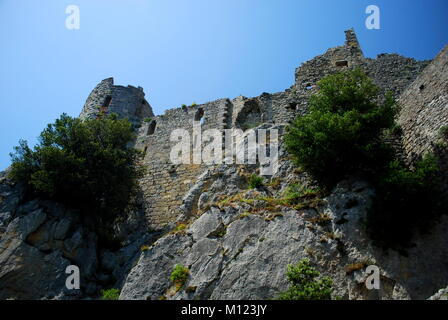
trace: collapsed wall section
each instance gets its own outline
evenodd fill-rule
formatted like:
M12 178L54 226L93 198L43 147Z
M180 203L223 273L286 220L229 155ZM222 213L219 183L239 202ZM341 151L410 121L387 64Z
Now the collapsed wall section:
M298 114L305 114L307 109L307 99L308 95L299 96L295 91L288 90L284 92L272 93L274 94L264 93L258 97L250 98L241 96L232 100L233 109L231 125L233 127L243 129L249 129L261 124L261 123L280 124L290 123Z
M262 123L284 124L291 122L298 114L302 115L306 113L308 108L308 100L311 94L315 92L317 88L317 82L327 75L336 73L348 68L353 68L357 66L363 66L366 62L355 33L353 29L345 31L346 39L344 45L329 49L322 55L316 57L302 64L295 72L295 83L291 88L281 92L271 94L264 93L257 97L252 98L248 98L241 96L232 100L233 110L231 125L234 127L243 129L250 128Z
M359 68L368 75L381 90L380 95L383 95L387 91L391 91L396 98L414 81L419 73L428 65L430 61L418 61L412 58L407 58L397 54L379 54L376 59L366 58L364 57L353 29L346 30L346 40L344 46L335 47L328 50L322 55L316 57L302 64L302 66L296 69L295 76L295 83L292 88L292 93L296 96L299 101L302 108L306 107L306 102L311 94L315 91L317 82L324 77L348 69Z

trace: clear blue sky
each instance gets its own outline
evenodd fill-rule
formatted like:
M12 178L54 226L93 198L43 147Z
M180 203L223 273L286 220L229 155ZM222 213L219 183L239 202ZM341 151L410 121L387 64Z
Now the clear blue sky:
M232 98L239 95L256 96L264 92L278 92L290 87L294 80L294 69L305 61L344 41L344 30L354 26L365 55L373 57L380 53L393 52L419 59L432 59L448 41L447 22L448 0L339 0L221 0L0 0L0 135L0 170L9 166L9 153L22 137L33 145L42 129L64 112L74 116L78 115L89 93L100 80L113 76L116 84L142 86L156 114L182 104L201 103L224 97ZM381 30L366 30L364 23L366 18L365 7L375 3L381 10ZM71 4L79 6L81 15L80 31L65 29L65 8Z

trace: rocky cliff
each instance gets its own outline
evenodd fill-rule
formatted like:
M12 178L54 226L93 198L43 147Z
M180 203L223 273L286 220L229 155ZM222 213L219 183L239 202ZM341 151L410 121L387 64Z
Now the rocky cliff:
M336 295L345 299L426 299L448 282L448 250L445 245L447 240L448 220L445 216L434 227L430 234L414 239L414 246L404 254L393 250L386 251L373 245L365 232L364 223L374 191L366 182L354 180L341 182L329 195L303 200L303 209L295 210L279 201L289 185L295 183L312 187L305 173L296 173L283 152L283 160L279 172L271 178L275 182L256 190L247 190L246 177L250 172L243 168L221 167L207 173L201 183L211 182L198 199L199 213L185 222L185 229L168 233L150 245L141 255L136 265L130 272L122 289L120 299L271 299L287 288L285 274L286 266L304 258L310 259L322 273L335 279ZM182 291L176 291L168 277L177 263L189 267L190 275ZM365 270L368 265L377 265L381 271L381 290L367 290L365 286L366 275Z

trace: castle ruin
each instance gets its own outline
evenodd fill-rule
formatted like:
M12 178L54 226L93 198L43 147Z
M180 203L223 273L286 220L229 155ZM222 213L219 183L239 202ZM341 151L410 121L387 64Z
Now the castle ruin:
M353 29L345 31L346 39L344 45L329 49L325 53L302 64L295 72L295 83L285 91L271 94L263 93L257 97L249 98L242 96L232 99L224 98L198 105L186 106L167 110L164 114L155 117L149 103L145 100L142 88L117 86L113 84L113 78L104 79L90 94L81 113L80 118L96 117L99 113L116 113L121 117L128 118L133 124L137 131L136 147L144 152L144 164L147 169L145 177L141 181L141 186L144 196L146 216L152 227L159 228L177 219L186 194L207 167L203 165L193 164L187 165L183 164L175 165L170 162L170 150L174 143L170 141L171 131L178 128L185 129L192 133L193 121L201 121L202 130L239 128L244 130L265 123L276 125L287 124L298 115L306 114L309 96L316 90L316 83L325 76L350 68L360 67L383 92L391 90L396 98L402 97L400 101L404 108L399 118L403 125L404 149L407 153L415 153L420 154L429 148L416 146L412 137L416 134L427 136L430 140L443 124L448 122L447 94L447 52L446 48L428 68L429 61L418 61L395 54L379 54L376 59L365 58ZM431 74L439 73L440 82L431 83ZM414 82L424 69L422 76ZM446 92L442 96L435 92ZM434 91L433 85L439 89Z

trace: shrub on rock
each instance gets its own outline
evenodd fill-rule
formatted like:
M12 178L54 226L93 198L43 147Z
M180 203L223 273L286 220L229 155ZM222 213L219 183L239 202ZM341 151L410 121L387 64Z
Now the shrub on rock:
M12 154L12 165L10 176L16 181L24 183L33 194L58 201L80 209L85 214L89 214L101 221L111 220L123 212L136 192L137 180L141 173L137 160L140 153L128 145L135 136L130 121L123 119L118 119L116 115L112 115L83 121L64 114L53 123L40 133L39 142L32 150L25 141L21 141Z

